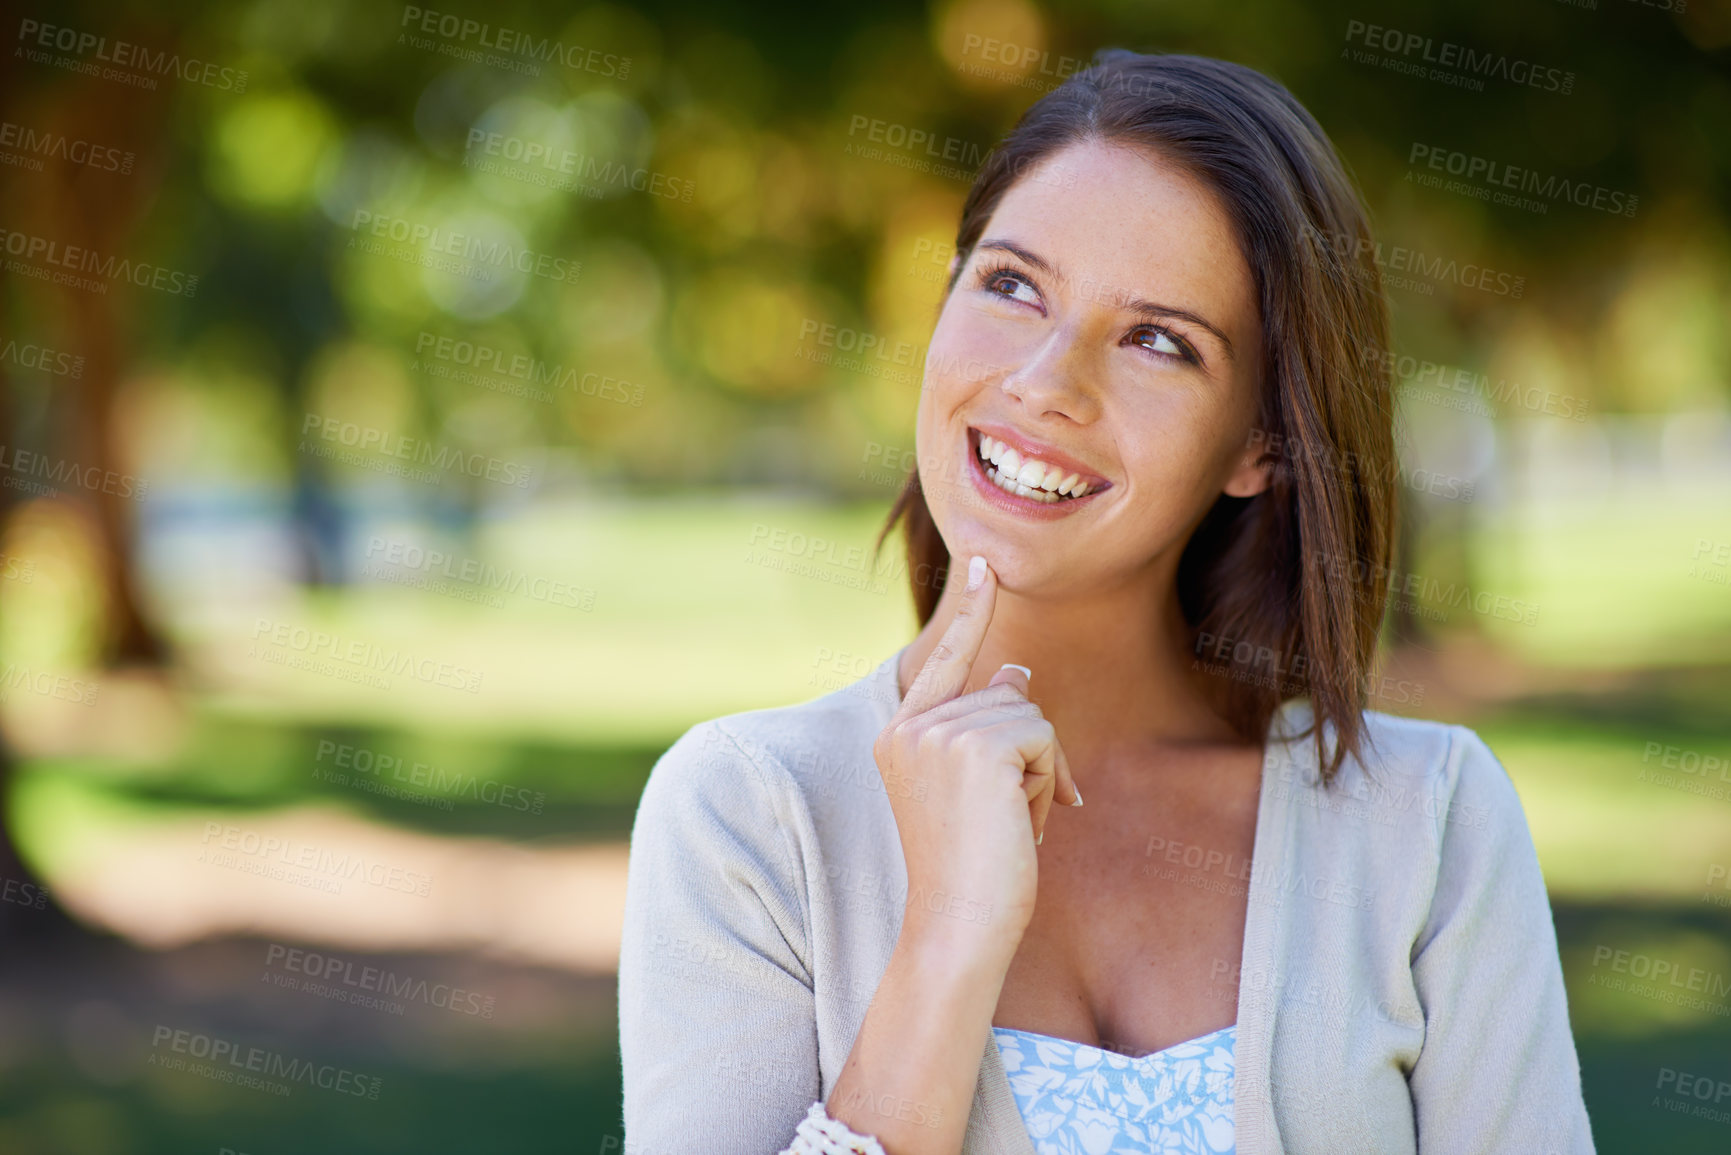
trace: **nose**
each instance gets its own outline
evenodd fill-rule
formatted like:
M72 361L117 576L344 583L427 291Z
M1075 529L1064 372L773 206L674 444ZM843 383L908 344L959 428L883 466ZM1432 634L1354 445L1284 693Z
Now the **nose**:
M1062 416L1083 425L1097 419L1100 407L1097 385L1099 370L1075 326L1059 325L1050 329L1024 362L1005 375L1000 386L1005 393L1019 401L1030 417Z

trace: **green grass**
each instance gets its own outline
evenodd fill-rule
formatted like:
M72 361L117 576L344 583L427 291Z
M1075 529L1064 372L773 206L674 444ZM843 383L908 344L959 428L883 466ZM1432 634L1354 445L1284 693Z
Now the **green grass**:
M1705 796L1653 780L1653 771L1662 771L1659 758L1647 755L1650 741L1731 755L1731 732L1692 735L1654 727L1507 716L1475 727L1508 770L1518 790L1552 892L1578 899L1609 897L1698 898L1705 889L1708 867L1714 862L1731 863L1731 783L1702 775L1675 774L1675 781L1719 788L1722 797Z
M366 1152L370 1155L454 1155L479 1151L503 1155L619 1151L619 1064L614 1023L603 1021L569 1033L562 1055L525 1054L518 1063L426 1062L402 1047L334 1048L328 1040L310 1049L318 1062L345 1066L382 1080L376 1102L298 1085L287 1098L209 1081L186 1072L145 1069L142 1078L119 1087L94 1087L88 1073L60 1059L11 1068L0 1092L0 1155L145 1155L232 1150L257 1155L279 1152ZM281 1045L286 1054L305 1054L310 1047L290 1041ZM271 1044L273 1039L248 1030L239 1037ZM145 1049L151 1031L140 1026Z
M717 714L805 700L853 679L835 672L868 669L912 637L915 625L903 565L893 539L875 566L869 550L884 508L716 500L594 507L512 523L483 538L477 553L495 564L594 591L591 611L507 596L504 607L478 605L418 590L372 585L348 592L310 594L284 606L225 616L188 614L178 632L197 654L210 707L248 717L285 721L397 726L587 743L655 742ZM482 674L476 694L398 676L383 690L250 657L260 621L321 630L340 639L422 655Z
M1728 566L1713 566L1695 558L1700 541L1731 542L1731 507L1721 500L1644 492L1613 495L1550 515L1530 508L1493 517L1468 543L1477 587L1537 604L1536 623L1529 627L1485 616L1477 623L1499 643L1533 660L1581 669L1723 663L1731 652L1731 585L1726 585Z

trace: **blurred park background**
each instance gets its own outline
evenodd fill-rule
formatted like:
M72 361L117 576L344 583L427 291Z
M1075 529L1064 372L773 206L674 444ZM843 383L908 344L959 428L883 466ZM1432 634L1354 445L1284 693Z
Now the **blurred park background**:
M613 977L629 824L648 767L687 725L721 713L800 701L854 681L910 637L914 621L899 549L869 546L911 462L919 372L963 196L985 153L1026 107L1104 45L1220 56L1267 71L1313 111L1347 159L1373 211L1394 319L1406 525L1377 708L1476 726L1518 785L1550 887L1599 1151L1731 1150L1731 1099L1692 1091L1731 1085L1731 12L1726 0L1237 3L991 0L840 6L472 3L462 8L321 0L23 1L0 82L0 244L7 269L0 315L0 886L0 1153L620 1151ZM196 1065L226 1047L344 1071L343 1088L223 1083ZM1517 198L1487 180L1513 167L1536 178Z

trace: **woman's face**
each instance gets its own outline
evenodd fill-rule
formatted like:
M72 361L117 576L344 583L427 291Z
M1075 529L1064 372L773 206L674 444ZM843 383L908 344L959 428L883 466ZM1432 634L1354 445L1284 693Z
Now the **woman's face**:
M1027 594L1063 594L1134 579L1160 556L1177 552L1221 492L1247 497L1267 486L1267 474L1246 447L1257 410L1261 335L1253 281L1227 217L1210 189L1146 151L1091 140L1054 153L1003 195L944 305L929 348L917 426L917 450L925 499L952 557L987 556L1005 589ZM1012 470L1023 488L1005 491ZM1088 484L1080 498L1060 493Z

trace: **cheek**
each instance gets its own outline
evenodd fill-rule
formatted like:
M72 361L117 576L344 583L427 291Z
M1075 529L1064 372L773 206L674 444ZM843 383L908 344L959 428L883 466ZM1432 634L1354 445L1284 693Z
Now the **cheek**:
M945 307L933 332L930 365L933 371L953 380L976 385L983 380L1001 377L1020 362L1019 343L1029 338L1034 331L986 308L982 308L959 295L964 290L958 290Z
M951 445L958 428L957 410L965 403L968 390L951 375L929 367L917 406L914 445L919 470L928 490L944 471L944 465L953 455Z
M1182 516L1194 503L1209 499L1218 488L1215 475L1220 471L1220 439L1228 415L1212 411L1187 392L1153 393L1132 409L1121 407L1114 416L1123 429L1137 431L1126 439L1125 470L1131 478L1138 502Z
M923 440L927 433L950 421L957 410L990 380L990 365L981 354L990 344L978 342L967 325L958 324L947 315L935 328L924 367L922 391L918 405L919 435Z

